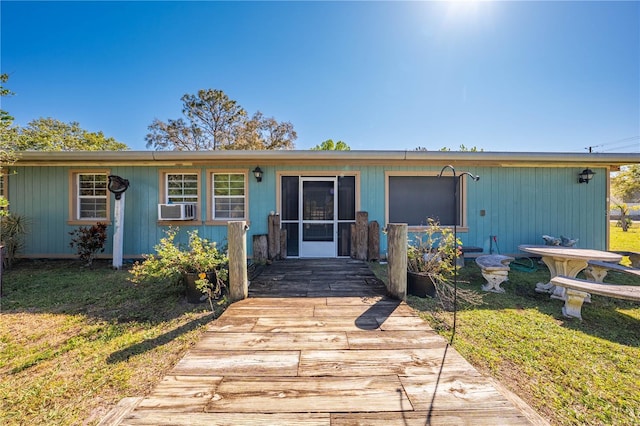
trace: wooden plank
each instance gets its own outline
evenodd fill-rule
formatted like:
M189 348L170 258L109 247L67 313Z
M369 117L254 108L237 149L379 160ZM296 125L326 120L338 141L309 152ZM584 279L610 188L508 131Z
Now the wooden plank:
M196 375L253 376L293 376L297 374L300 351L209 351L203 352L197 352L189 353L173 368L172 373L178 375Z
M272 306L266 307L252 306L250 307L239 307L235 309L227 311L228 317L256 317L260 316L271 317L289 317L293 315L312 317L314 316L314 306L296 307L278 307Z
M106 416L102 418L98 424L98 426L115 426L121 424L122 420L130 414L136 407L140 403L143 398L141 397L127 397L129 398L124 398L119 401L116 406L109 411ZM1 267L1 261L0 263L0 269Z
M345 331L355 331L365 329L377 329L378 323L374 318L368 317L364 318L357 325L353 317L318 317L313 319L305 318L259 318L257 321L253 331L258 332L270 332L274 333L279 332L317 332L322 331L326 332Z
M153 413L133 413L120 424L124 426L208 426L215 425L238 426L267 426L280 425L303 426L330 426L330 413L324 413L208 413L191 413L155 412Z
M484 426L507 425L530 425L529 421L520 413L510 411L505 412L499 408L484 410L449 410L411 411L380 413L339 413L331 414L331 426L357 425L380 426L396 425L415 426L463 425Z
M326 297L316 298L310 298L296 299L277 297L271 297L269 298L250 298L233 304L234 309L237 307L259 306L257 307L274 307L278 308L282 307L313 306L327 304Z
M367 305L358 305L352 306L346 305L320 306L316 306L313 312L313 316L353 316L355 317L364 315L369 316L379 317L384 315L387 316L391 315L396 316L417 316L413 309L406 305L402 305L386 303L379 303L381 304Z
M381 330L389 331L406 330L416 330L431 331L432 329L430 325L425 321L418 317L408 317L392 316L387 318L379 317L377 319L379 323Z
M207 325L207 330L210 331L227 332L250 331L254 328L258 318L244 317L235 317L231 315L224 315L213 322Z
M432 377L422 377L418 376L406 377L399 377L404 389L416 410L440 409L445 410L479 410L500 408L505 413L509 412L518 413L512 403L505 397L485 378L478 373L462 372L447 368L439 373L437 381Z
M383 376L391 374L429 376L428 380L435 382L434 378L440 374L442 368L454 371L474 372L473 367L453 350L444 357L446 348L436 348L426 349L398 349L376 350L341 350L323 351L311 350L301 352L299 371L299 376L370 376L379 375Z
M444 348L447 344L444 338L433 331L380 331L375 330L371 331L352 331L346 333L349 347L349 349L386 349L390 348L399 349L410 349L414 348L419 349Z
M239 413L264 412L342 412L365 411L393 411L412 409L409 401L401 390L400 382L396 376L376 377L311 377L281 378L241 378L231 377L223 381L216 391L214 397L206 408L206 412L235 412Z
M329 306L348 305L356 306L359 305L364 305L368 306L385 301L389 303L397 303L396 301L388 298L382 295L369 296L371 297L363 296L342 297L338 298L327 298L325 303Z
M214 391L223 379L221 376L188 376L170 375L164 377L151 394L147 397L139 404L138 409L143 410L167 410L184 413L201 412L214 395Z
M332 349L347 349L349 346L346 333L342 332L287 333L214 333L206 332L201 340L194 349L190 353L198 353L203 352L210 353L217 350L285 350Z

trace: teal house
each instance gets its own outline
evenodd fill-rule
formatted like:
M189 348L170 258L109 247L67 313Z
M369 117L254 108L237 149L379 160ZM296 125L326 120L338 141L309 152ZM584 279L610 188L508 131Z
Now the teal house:
M269 214L279 214L281 228L287 229L287 257L349 257L351 224L355 222L357 212L368 212L368 221L377 221L380 226L380 257L385 258L387 245L384 229L388 223L408 223L410 232L424 229L430 216L448 227L456 224L459 237L465 246L480 247L486 254L497 245L502 254L515 254L519 244L543 244L542 234L578 238L578 247L604 249L608 248L609 196L609 173L626 164L640 163L640 154L383 151L121 151L117 152L23 152L16 163L4 168L0 189L10 202L10 211L27 219L29 225L22 256L34 258L73 258L69 232L79 227L101 222L109 223L108 234L113 235L115 195L108 191L109 176L118 176L130 182L125 194L123 229L123 258L137 258L152 251L169 226L180 226L181 235L196 228L203 237L225 244L229 220L248 222L247 245L250 257L252 235L267 234ZM113 252L111 237L104 255Z

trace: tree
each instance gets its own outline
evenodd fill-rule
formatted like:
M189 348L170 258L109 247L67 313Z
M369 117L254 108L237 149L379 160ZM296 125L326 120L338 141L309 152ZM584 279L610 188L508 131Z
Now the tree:
M330 150L345 151L349 151L350 147L344 142L340 140L334 143L333 139L329 139L316 146L310 149L313 150Z
M246 110L220 90L202 89L196 95L186 94L182 96L184 119L169 119L166 123L156 118L148 128L149 132L146 137L147 147L152 147L158 150L190 150L195 151L206 150L243 149L261 150L292 149L297 136L292 124L288 122L279 123L272 117L267 118L259 111L249 118Z
M254 114L252 118L245 120L237 127L235 135L236 137L233 149L252 150L272 150L289 149L293 148L293 141L298 137L290 122L284 122L280 123L272 117L264 117L262 113L259 111Z
M16 157L13 149L11 143L15 138L16 131L13 125L13 117L6 111L0 108L0 179L3 179L2 167L11 164L15 161ZM6 74L0 74L0 97L9 96L13 95L13 93L3 85L8 81L9 76ZM3 216L7 214L8 203L6 198L0 194L0 216Z
M458 151L465 152L481 152L485 150L481 149L480 149L475 146L471 147L467 147L463 144L461 144ZM451 151L451 149L447 147L444 147L439 150L441 151Z
M112 136L108 138L104 136L103 132L90 132L81 128L78 122L73 122L65 123L59 120L51 118L38 118L30 122L24 127L18 129L17 136L15 142L15 151L22 151L32 150L39 151L72 151L83 150L90 151L111 150L115 151L120 150L127 150L128 146L115 140Z
M611 178L611 189L612 193L624 202L633 202L640 199L640 164L633 164L635 165L623 166L620 172Z

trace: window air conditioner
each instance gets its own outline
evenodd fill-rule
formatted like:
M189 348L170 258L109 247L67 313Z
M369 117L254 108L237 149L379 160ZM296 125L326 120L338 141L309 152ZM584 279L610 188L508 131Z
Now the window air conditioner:
M196 211L196 204L177 203L175 204L158 204L158 214L159 220L191 220L195 219Z

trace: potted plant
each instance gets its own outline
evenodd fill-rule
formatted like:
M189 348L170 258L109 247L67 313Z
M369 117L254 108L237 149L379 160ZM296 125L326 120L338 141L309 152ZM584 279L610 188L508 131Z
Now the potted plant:
M176 243L175 240L178 230L171 227L155 248L157 254L145 255L145 261L135 263L131 271L132 276L131 281L136 283L163 280L170 280L175 283L180 283L185 286L188 302L193 303L198 303L208 299L211 305L211 300L220 296L227 278L226 267L228 263L226 255L217 249L216 243L200 237L197 230L189 232L189 241L187 246Z
M436 297L443 308L449 309L453 304L455 289L451 282L456 267L456 250L460 253L461 242L456 239L451 228L441 226L438 222L432 219L428 219L428 225L425 231L414 235L414 240L409 245L407 251L408 262L407 271L407 293L421 297ZM477 305L482 303L482 298L475 291L464 289L457 289L457 298L470 305Z
M437 297L437 285L446 282L447 276L454 270L454 250L456 246L453 234L449 228L442 228L434 219L428 219L428 225L425 231L415 234L413 242L408 246L407 253L408 258L407 267L407 293L421 297Z

